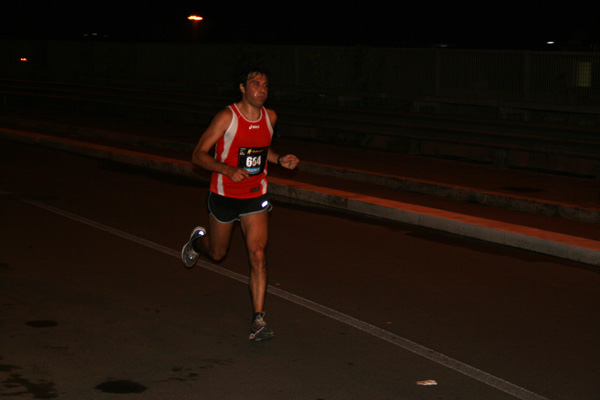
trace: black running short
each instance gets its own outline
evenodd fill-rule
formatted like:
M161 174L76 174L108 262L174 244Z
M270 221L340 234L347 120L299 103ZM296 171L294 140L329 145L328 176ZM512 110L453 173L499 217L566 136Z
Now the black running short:
M268 194L263 195L255 198L245 199L230 198L210 192L209 193L207 202L209 214L213 216L216 220L222 223L230 223L235 221L239 221L242 216L271 210L272 206L268 199Z

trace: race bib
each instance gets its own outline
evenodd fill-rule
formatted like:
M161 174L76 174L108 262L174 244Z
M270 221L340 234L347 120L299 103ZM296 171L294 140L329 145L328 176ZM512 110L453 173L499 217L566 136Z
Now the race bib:
M264 169L267 159L268 151L268 147L261 147L259 148L240 148L238 158L238 168L242 168L249 172L251 176L252 175L256 175L262 173Z

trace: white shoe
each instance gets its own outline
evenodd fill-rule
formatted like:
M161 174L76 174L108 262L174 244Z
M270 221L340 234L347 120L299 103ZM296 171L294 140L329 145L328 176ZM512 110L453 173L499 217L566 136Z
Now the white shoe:
M181 253L181 258L185 266L189 268L193 267L198 259L199 253L195 251L193 245L196 240L206 235L206 232L204 228L200 226L195 227L190 236L189 240L183 247Z
M260 341L272 339L274 336L273 330L269 327L264 319L265 313L261 311L255 318L252 324L251 331L251 335L250 333L249 339L255 341Z

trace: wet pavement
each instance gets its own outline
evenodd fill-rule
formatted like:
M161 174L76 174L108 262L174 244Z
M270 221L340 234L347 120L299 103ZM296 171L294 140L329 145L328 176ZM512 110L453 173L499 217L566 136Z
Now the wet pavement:
M310 207L276 205L270 219L268 319L278 336L265 344L248 342L250 308L247 290L247 257L239 229L235 232L229 256L220 266L201 261L193 270L182 267L178 252L192 227L206 217L200 206L207 187L188 178L204 179L189 164L189 150L198 129L172 125L35 113L2 130L2 174L0 288L0 394L10 398L161 399L396 399L549 400L598 398L597 372L599 323L597 267L545 255L552 251L585 247L556 241L557 236L596 242L592 223L495 207L404 190L386 184L362 183L383 175L359 173L342 180L333 174L355 172L357 163L341 167L325 161L339 158L338 165L350 155L373 157L373 163L387 155L293 142L277 137L275 148L292 149L305 160L302 170L286 174L272 167L272 190L284 201ZM524 236L515 248L544 231L548 235L537 253L446 234L461 226L466 236L487 240L486 235L504 230L509 240ZM539 203L552 204L532 181L497 182L518 189L520 202L535 194ZM421 168L401 176L405 185L418 183L429 163L422 163ZM427 181L458 195L460 175L453 186L436 179ZM527 223L536 223L534 233L526 232ZM419 227L437 224L439 232ZM413 225L394 223L414 219ZM147 168L171 174L150 173ZM318 171L326 163L328 172Z
M600 276L596 267L399 223L276 202L270 217L268 319L277 337L261 344L248 341L251 310L247 286L248 263L241 230L235 229L228 258L218 265L201 260L192 270L182 266L179 252L193 225L205 223L206 184L93 157L0 139L2 177L0 204L0 394L9 398L108 399L236 399L254 397L265 399L404 399L535 400L598 399L597 367L600 305L597 301Z

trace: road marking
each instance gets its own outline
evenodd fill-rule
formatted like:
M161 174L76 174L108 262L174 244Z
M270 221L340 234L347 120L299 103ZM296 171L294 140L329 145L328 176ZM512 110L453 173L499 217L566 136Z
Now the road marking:
M379 339L416 354L513 396L522 400L548 400L548 399L509 382L414 342L340 312L270 285L268 287L269 293L335 320L369 334ZM87 225L171 256L180 259L180 252L128 233L40 202L24 199L20 199L23 202ZM197 265L201 267L243 283L248 284L248 277L199 259ZM3 196L7 192L0 192Z

